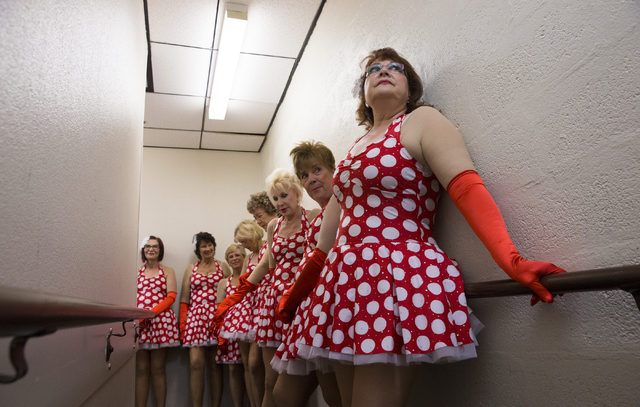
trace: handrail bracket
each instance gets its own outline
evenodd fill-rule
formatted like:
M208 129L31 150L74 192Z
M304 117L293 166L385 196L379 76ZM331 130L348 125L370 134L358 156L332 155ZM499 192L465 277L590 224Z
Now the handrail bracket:
M15 372L15 375L10 375L0 374L0 383L5 384L12 383L25 376L28 371L28 366L26 361L24 352L27 341L32 338L47 335L54 333L58 329L52 328L47 328L29 335L14 336L10 344L10 360Z

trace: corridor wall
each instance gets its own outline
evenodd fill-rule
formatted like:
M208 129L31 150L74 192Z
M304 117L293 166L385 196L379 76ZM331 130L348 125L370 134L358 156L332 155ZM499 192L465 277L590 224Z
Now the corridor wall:
M366 132L356 125L354 87L362 68L358 65L371 49L393 46L412 63L425 83L425 100L441 111L461 132L476 167L497 202L516 246L525 257L553 262L570 271L640 263L640 77L640 4L636 1L475 2L467 0L339 1L327 1L263 148L264 174L289 162L288 153L296 142L311 139L323 141L341 159L355 140ZM527 297L468 301L486 328L479 336L479 358L452 365L423 367L410 399L410 406L435 406L639 405L640 314L631 296L621 291L573 294L530 308ZM466 282L506 278L444 193L436 227L436 240L460 265Z
M143 2L136 0L97 1L93 0L38 1L0 1L0 236L0 285L58 294L129 307L135 307L138 216L146 60L146 48ZM4 406L98 406L133 405L133 335L113 340L112 369L108 370L104 355L105 338L111 326L120 333L119 323L65 330L27 342L26 353L29 371L26 377L11 385L0 385L0 403ZM8 375L11 368L7 360L9 338L0 339L0 370Z

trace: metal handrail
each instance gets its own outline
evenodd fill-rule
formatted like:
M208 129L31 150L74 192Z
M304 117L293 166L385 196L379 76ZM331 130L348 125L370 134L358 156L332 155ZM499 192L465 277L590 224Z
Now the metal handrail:
M113 334L112 328L106 338L105 351L107 365L110 369L109 357L113 349L110 343L110 335L123 336L126 332L125 323L137 319L143 319L155 317L155 313L149 310L137 308L122 307L64 296L4 286L0 286L0 337L14 337L10 345L10 359L15 371L14 375L6 375L0 374L0 383L12 383L27 374L27 365L24 355L24 347L30 338L51 334L60 329L64 329L118 322L123 322L124 334Z
M637 305L640 310L640 265L632 265L558 274L542 277L541 282L552 294L594 291L603 291L621 289L629 292L633 295ZM530 295L534 293L528 288L510 279L475 283L465 284L465 294L467 298L485 298L524 295Z

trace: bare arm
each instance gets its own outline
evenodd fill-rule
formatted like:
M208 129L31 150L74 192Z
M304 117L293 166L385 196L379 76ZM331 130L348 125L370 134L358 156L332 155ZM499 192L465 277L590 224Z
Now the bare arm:
M320 233L318 243L316 247L323 251L324 253L328 253L329 251L335 244L337 232L339 226L341 209L335 196L332 196L325 209L321 227L320 228Z
M216 302L219 303L223 301L225 299L226 295L226 291L228 279L225 278L218 283L217 292L217 298Z
M190 301L190 282L192 274L193 265L189 265L186 269L183 276L181 292L180 301L188 304Z
M446 188L451 180L458 174L466 170L475 170L463 139L455 127L440 113L436 109L429 107L421 107L412 112L403 125L401 133L401 143L418 162L431 168L441 184Z
M223 273L224 278L229 278L227 277L231 276L232 272L230 268L226 262L221 262L221 266Z
M273 233L277 224L277 218L272 220L269 224L267 228L267 251L258 264L247 280L253 284L258 284L264 276L269 270L269 268L275 268L275 261L272 255Z
M167 287L167 293L170 292L177 292L177 285L174 268L163 266L163 269L165 276Z

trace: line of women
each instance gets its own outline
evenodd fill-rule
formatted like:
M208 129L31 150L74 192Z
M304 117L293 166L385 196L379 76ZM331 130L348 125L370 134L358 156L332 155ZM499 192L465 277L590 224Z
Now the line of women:
M498 208L476 172L460 134L442 114L422 102L423 88L419 77L409 62L389 47L374 51L363 60L364 69L359 79L360 99L357 121L367 129L365 134L356 140L346 156L336 167L332 152L319 142L302 142L291 151L296 174L278 168L267 179L267 199L260 206L252 195L248 208L258 223L244 220L235 230L235 240L250 252L240 267L238 258L226 259L235 271L218 289L218 305L211 329L220 343L239 352L251 407L304 406L319 384L328 406L403 406L408 398L420 363L446 363L476 357L476 335L482 326L467 306L462 278L456 262L439 248L431 232L441 191L445 189L499 266L513 279L533 290L532 306L538 301L553 302L553 296L538 282L543 275L565 272L553 264L523 259L511 241ZM306 210L300 204L304 189L323 209ZM197 347L211 345L201 339L200 327L189 323L188 315L186 321ZM197 385L198 374L192 369L192 394L203 391ZM154 252L142 252L147 255L147 270L155 271L160 265L148 262ZM197 363L203 352L194 350L190 362ZM210 273L214 264L202 260ZM191 272L203 267L196 264Z

